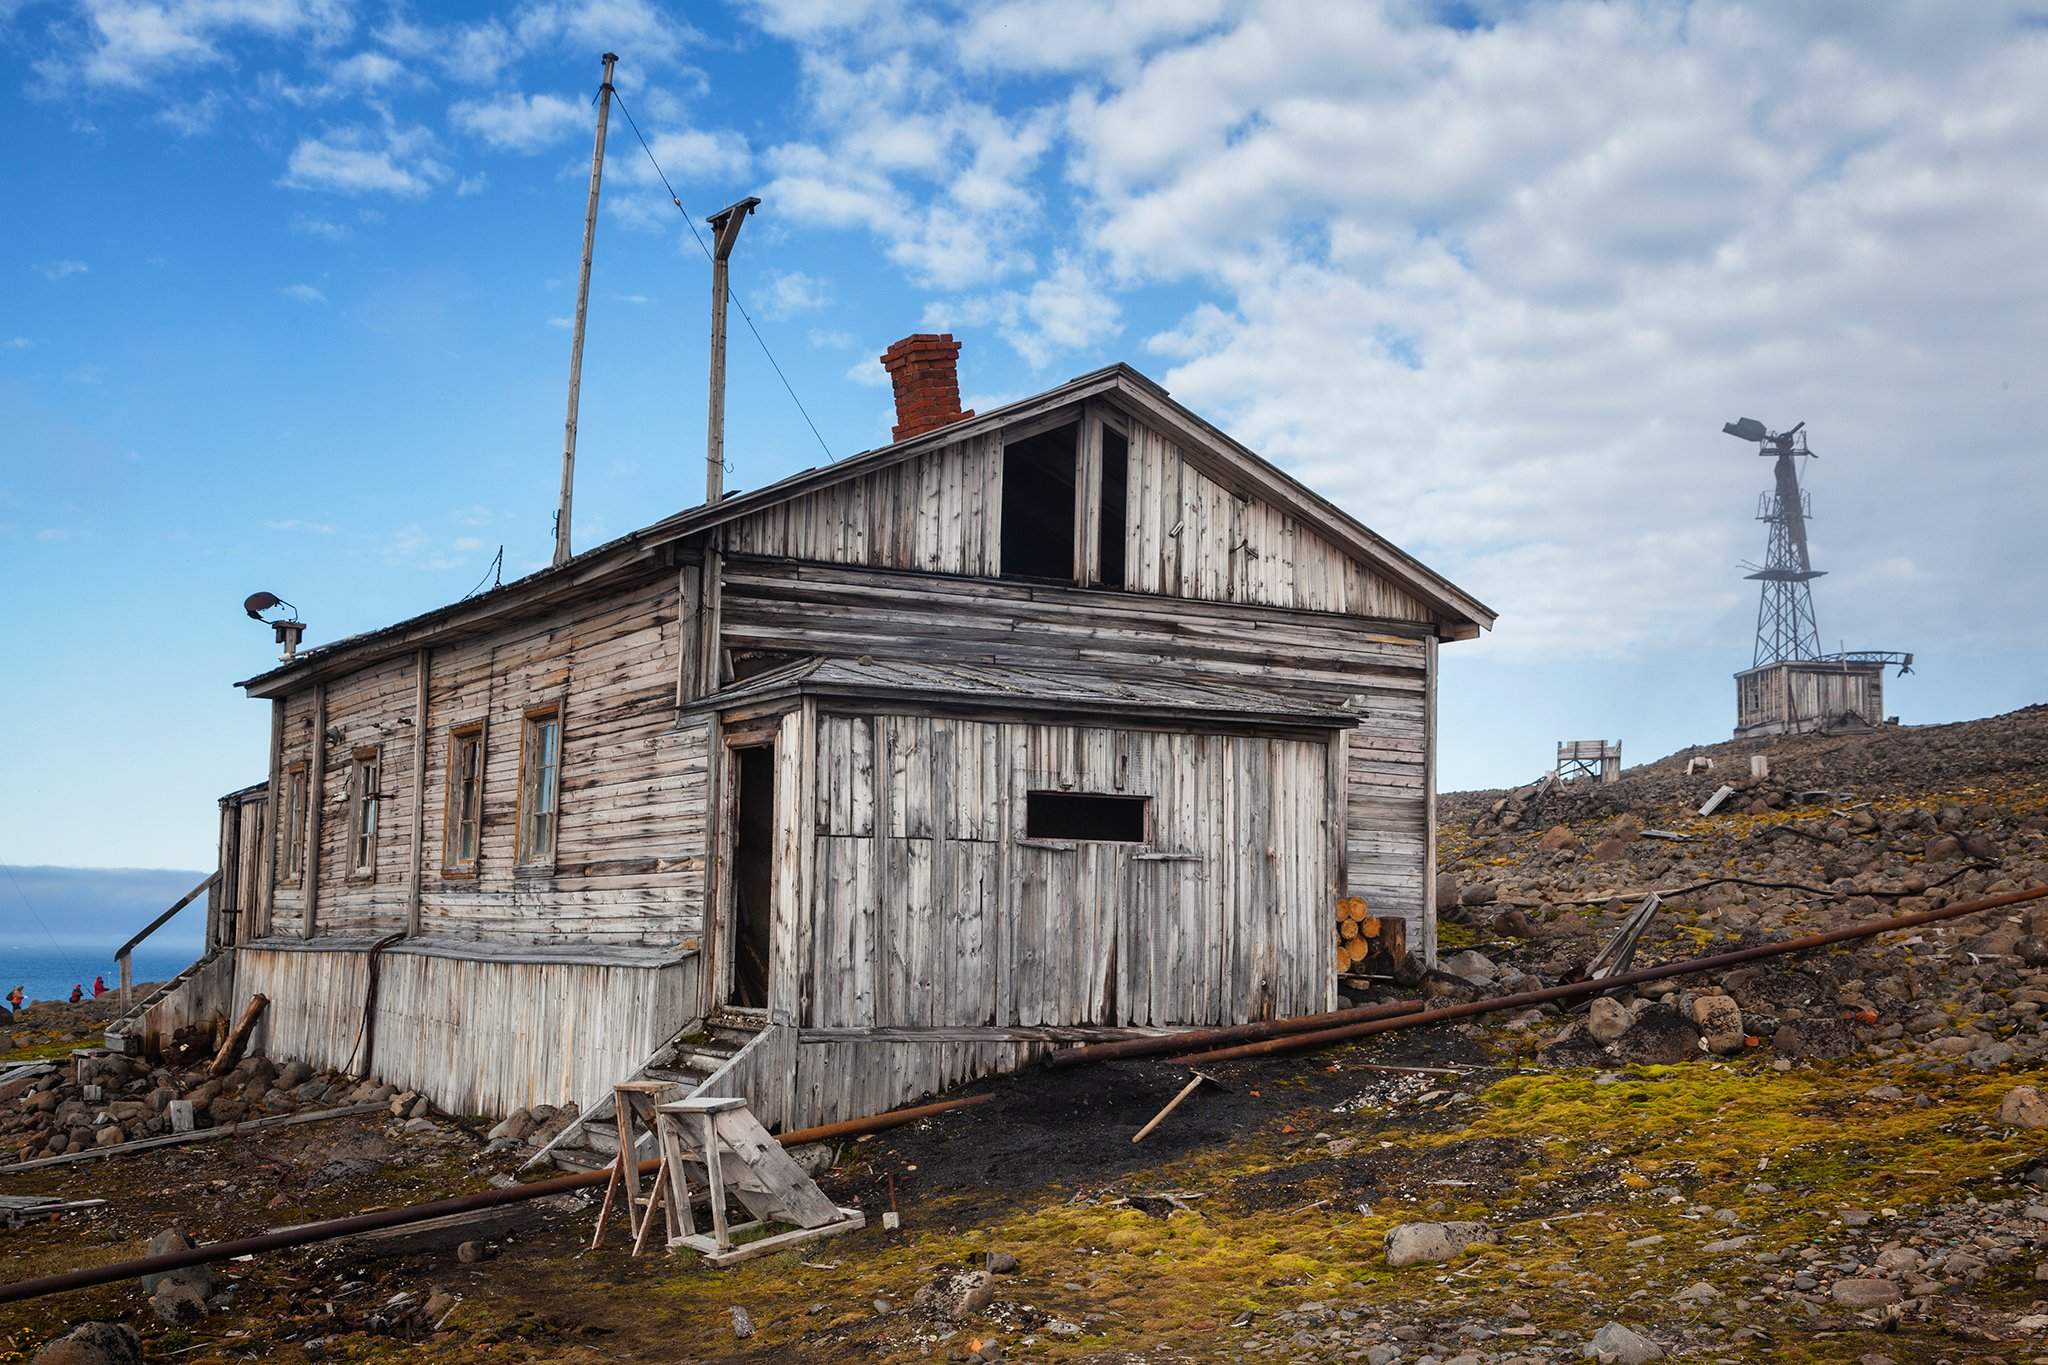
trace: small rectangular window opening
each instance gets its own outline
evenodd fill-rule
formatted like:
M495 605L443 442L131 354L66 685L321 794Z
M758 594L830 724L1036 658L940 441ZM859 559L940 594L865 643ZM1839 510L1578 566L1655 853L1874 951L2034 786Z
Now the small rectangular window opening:
M1069 424L1010 444L1004 447L1001 538L1002 576L1060 580L1071 584L1074 578L1075 502L1078 424Z
M450 730L447 784L445 843L445 871L457 875L474 873L479 858L482 803L484 741L482 723L475 723Z
M552 708L527 714L521 749L521 808L519 862L523 864L550 863L554 859L560 770L561 718L559 709Z
M304 762L295 762L286 770L278 828L283 840L281 880L286 884L296 884L302 876L305 846L307 770Z
M1127 587L1126 568L1128 441L1122 433L1104 424L1101 428L1102 444L1101 501L1097 548L1097 561L1102 585L1119 589Z
M349 873L351 877L374 878L379 804L380 761L378 749L358 749L353 756L350 778Z
M1050 791L1028 791L1026 813L1026 837L1032 839L1142 843L1146 841L1148 797Z

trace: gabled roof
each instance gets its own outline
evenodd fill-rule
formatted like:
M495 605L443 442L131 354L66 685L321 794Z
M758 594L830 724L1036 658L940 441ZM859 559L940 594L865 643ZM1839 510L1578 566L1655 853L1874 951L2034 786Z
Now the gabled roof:
M971 436L1016 425L1096 397L1110 400L1225 466L1244 490L1286 509L1366 565L1382 573L1427 604L1447 622L1452 638L1470 638L1495 623L1495 612L1319 494L1171 398L1166 389L1129 366L1118 362L1041 393L914 437L790 475L771 484L688 509L486 593L383 627L301 652L293 661L237 683L253 696L276 695L311 677L387 657L432 641L478 630L496 616L561 599L633 562L650 559L658 550L767 507L889 466Z
M803 695L854 700L915 700L991 708L1165 718L1200 716L1214 719L1323 728L1349 728L1358 723L1358 716L1341 708L1301 701L1269 688L1169 679L1134 682L1091 675L976 664L828 657L802 661L733 683L686 706L685 711L720 710Z

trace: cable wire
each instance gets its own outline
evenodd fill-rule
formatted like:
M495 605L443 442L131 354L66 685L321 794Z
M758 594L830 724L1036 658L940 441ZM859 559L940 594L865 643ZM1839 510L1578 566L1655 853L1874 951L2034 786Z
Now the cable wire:
M836 463L836 458L776 359L737 292L728 288L729 298L740 313L769 363L819 445L829 463ZM613 83L613 95L673 204L682 215L691 235L708 261L712 261L712 254L652 151L647 141Z

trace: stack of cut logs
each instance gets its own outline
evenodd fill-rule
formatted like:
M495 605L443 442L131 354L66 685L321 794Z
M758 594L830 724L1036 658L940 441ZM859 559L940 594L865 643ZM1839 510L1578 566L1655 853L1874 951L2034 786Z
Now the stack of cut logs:
M1347 972L1365 960L1381 930L1381 921L1371 914L1365 900L1357 897L1348 897L1337 901L1337 968L1340 973Z

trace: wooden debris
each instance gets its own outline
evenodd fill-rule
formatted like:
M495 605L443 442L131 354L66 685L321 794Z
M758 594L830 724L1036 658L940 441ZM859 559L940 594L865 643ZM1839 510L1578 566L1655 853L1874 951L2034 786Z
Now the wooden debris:
M1646 828L1641 831L1642 837L1661 840L1674 841L1690 841L1694 836L1685 833L1660 829Z
M1221 1086L1221 1082L1201 1071L1195 1071L1191 1080L1131 1138L1132 1143L1137 1144L1152 1132L1202 1084L1207 1082Z
M1715 813L1728 798L1734 795L1735 790L1733 786L1724 784L1713 793L1699 809L1698 814L1703 817L1709 816Z
M107 1201L103 1199L66 1199L59 1196L39 1195L0 1195L0 1224L10 1229L17 1228L63 1214L103 1206Z
M254 995L215 1056L209 1068L209 1074L214 1077L223 1076L234 1067L247 1043L249 1035L269 1002L267 997L259 993Z
M383 1101L343 1106L325 1110L272 1116L183 1133L166 1134L83 1151L37 1158L0 1167L0 1175L126 1154L134 1152L254 1133L269 1129L385 1111L388 1107Z

